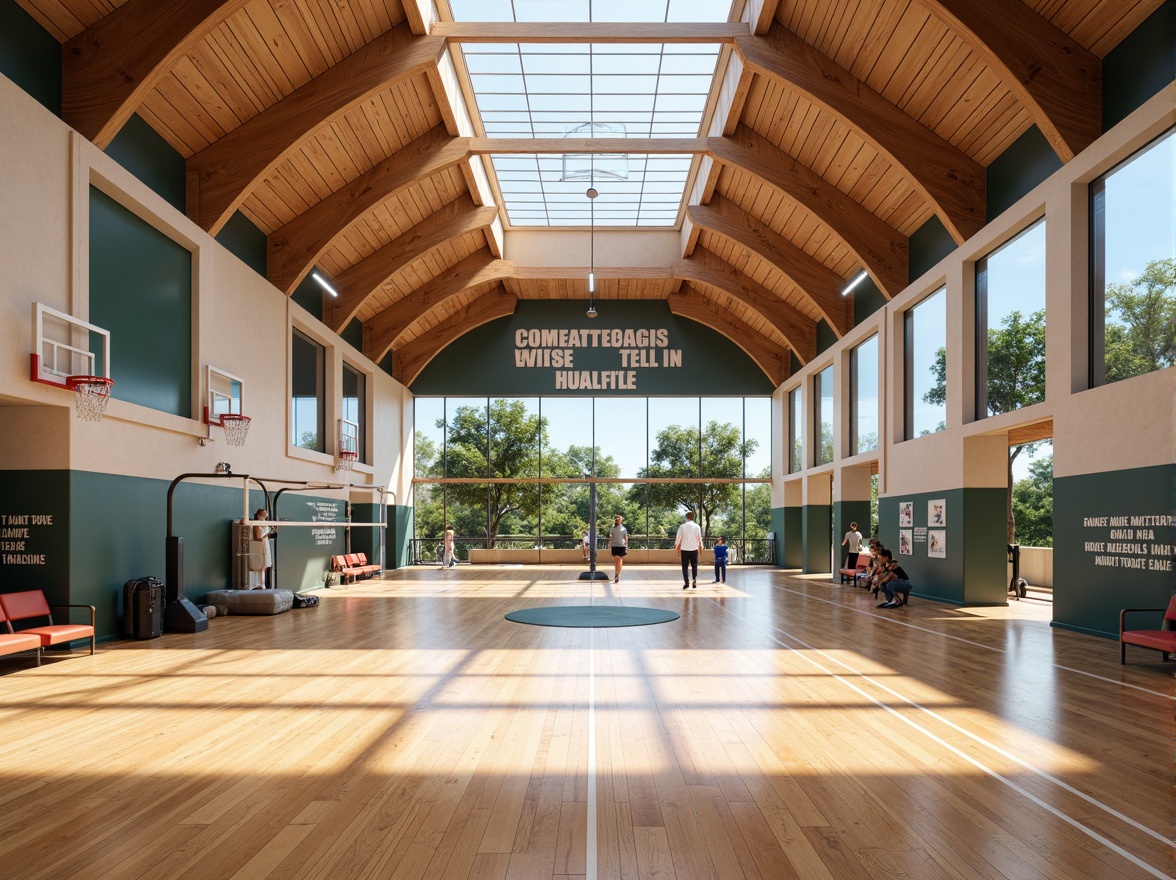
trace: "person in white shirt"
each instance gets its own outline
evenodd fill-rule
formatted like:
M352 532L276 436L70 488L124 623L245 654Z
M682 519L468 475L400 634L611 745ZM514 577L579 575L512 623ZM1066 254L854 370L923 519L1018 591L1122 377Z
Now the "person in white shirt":
M686 511L686 521L678 528L675 543L675 550L680 557L684 582L683 589L692 588L697 588L697 576L699 556L702 545L702 536L700 527L694 522L694 511Z
M628 531L622 524L623 517L616 514L614 526L609 531L611 552L614 562L615 572L614 583L619 583L624 557L627 553L628 537Z
M846 568L852 569L856 567L863 540L863 536L858 530L858 524L851 521L849 530L845 535L842 542L842 546L848 546Z

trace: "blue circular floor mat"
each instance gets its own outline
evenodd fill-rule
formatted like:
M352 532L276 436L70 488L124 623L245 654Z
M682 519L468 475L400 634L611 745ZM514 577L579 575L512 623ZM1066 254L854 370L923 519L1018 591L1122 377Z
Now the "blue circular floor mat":
M513 611L504 615L508 620L531 625L587 628L637 626L663 623L678 619L680 615L675 612L643 607L604 605L591 606L547 606Z

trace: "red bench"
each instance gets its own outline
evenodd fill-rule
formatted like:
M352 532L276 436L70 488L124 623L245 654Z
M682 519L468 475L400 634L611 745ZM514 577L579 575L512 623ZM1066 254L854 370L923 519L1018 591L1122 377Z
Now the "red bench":
M857 563L855 568L839 568L839 574L841 579L840 583L844 583L848 580L856 584L857 575L865 572L868 568L873 558L867 553L863 552L858 555Z
M1164 619L1159 630L1125 630L1126 615L1130 613L1165 611L1159 608L1141 609L1123 609L1120 613L1120 624L1121 664L1125 664L1126 645L1130 644L1160 651L1164 661L1169 660L1171 655L1176 653L1176 596L1173 596L1164 615Z
M341 575L342 583L353 582L358 579L366 579L381 571L381 566L368 563L365 553L352 553L331 557L331 569Z
M75 604L50 606L41 590L0 594L0 605L8 621L24 621L44 618L48 623L18 630L17 635L33 635L39 638L41 648L67 643L86 638L90 640L90 655L95 653L95 606ZM89 625L68 623L54 624L50 608L84 608L90 611L90 621Z
M19 653L26 651L36 651L36 664L40 667L41 659L41 639L38 635L22 632L18 633L14 632L11 624L0 605L0 622L4 623L7 631L0 631L0 655L5 655Z

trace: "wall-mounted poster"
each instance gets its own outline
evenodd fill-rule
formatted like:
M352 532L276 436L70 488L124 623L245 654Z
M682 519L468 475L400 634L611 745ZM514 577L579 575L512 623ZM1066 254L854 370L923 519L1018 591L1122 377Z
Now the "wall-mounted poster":
M946 532L943 530L936 530L932 529L928 531L928 557L935 558L946 558Z
M945 503L944 499L928 501L928 512L927 523L929 528L941 528L946 526Z
M904 502L899 502L899 524L900 528L910 528L913 524L913 502L906 501Z
M904 529L899 531L899 555L912 555L913 552L912 533L910 529Z

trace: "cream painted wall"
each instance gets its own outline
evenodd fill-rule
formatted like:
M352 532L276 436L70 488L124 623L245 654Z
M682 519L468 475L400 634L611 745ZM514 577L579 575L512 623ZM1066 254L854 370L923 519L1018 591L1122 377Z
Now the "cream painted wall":
M1157 95L913 283L867 323L878 327L881 357L882 443L880 450L880 495L909 494L967 487L1002 487L1006 484L1007 432L1014 427L1052 418L1054 423L1054 474L1060 477L1172 463L1176 458L1176 368L1093 389L1086 389L1090 183L1176 124L1176 109L1170 87ZM975 420L975 327L973 299L975 263L1040 217L1046 217L1047 395L1044 403L986 419ZM947 289L948 359L946 431L903 442L903 314L910 308L945 285ZM833 361L843 373L849 349L868 335L864 324L782 384L782 392L804 385L806 462L811 460L812 377ZM773 507L783 506L789 485L806 486L806 477L832 469L835 473L875 456L844 457L845 443L837 442L834 465L785 476L773 482ZM849 382L837 377L835 410L847 423ZM773 457L783 461L788 426L786 405ZM845 479L837 479L837 499L844 498Z
M210 472L220 460L230 462L235 472L281 479L397 486L401 500L407 487L405 413L411 399L406 389L299 307L93 145L76 134L8 80L0 76L0 186L5 194L5 211L0 212L0 259L6 270L0 293L0 384L0 466L18 469L53 467L169 480L182 472ZM88 208L91 183L193 252L193 418L186 418L113 399L102 422L86 423L72 417L70 392L29 381L33 303L39 302L81 318L88 314ZM328 453L301 450L289 444L289 352L291 324L301 326L328 348ZM346 474L335 471L334 440L341 404L341 365L344 359L368 375L368 464ZM207 428L201 420L207 364L244 379L244 412L253 419L245 447L228 447L220 427ZM372 501L371 492L359 492L356 500Z

